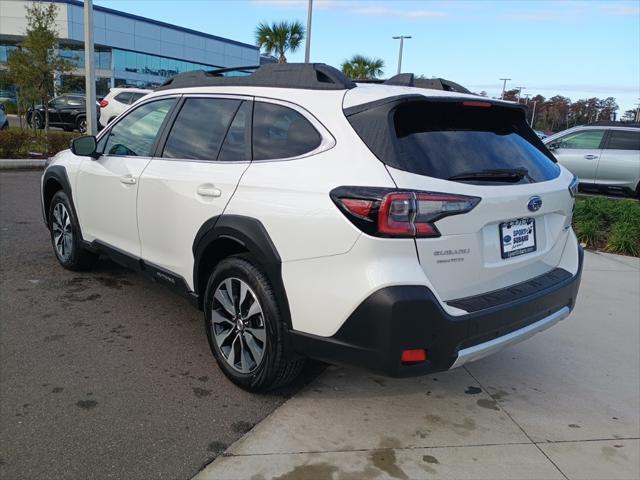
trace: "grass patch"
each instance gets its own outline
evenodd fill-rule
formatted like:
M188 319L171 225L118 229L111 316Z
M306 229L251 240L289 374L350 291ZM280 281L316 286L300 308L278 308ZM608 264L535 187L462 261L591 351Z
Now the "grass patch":
M640 202L632 199L623 199L617 200L601 197L578 197L576 203L573 219L573 226L579 241L589 248L615 253L634 256L640 256Z

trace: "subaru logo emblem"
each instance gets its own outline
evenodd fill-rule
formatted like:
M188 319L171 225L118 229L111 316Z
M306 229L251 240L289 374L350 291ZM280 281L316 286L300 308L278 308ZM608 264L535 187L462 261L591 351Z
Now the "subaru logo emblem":
M542 206L542 199L538 196L534 196L529 199L529 200L527 204L527 207L529 211L534 212L539 210Z

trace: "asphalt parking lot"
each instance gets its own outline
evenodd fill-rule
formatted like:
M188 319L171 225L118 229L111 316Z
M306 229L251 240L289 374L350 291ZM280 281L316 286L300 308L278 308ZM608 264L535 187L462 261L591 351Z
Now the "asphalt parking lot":
M252 395L233 386L219 371L209 351L200 312L167 290L104 259L92 272L78 273L63 270L55 260L43 222L39 201L40 171L0 172L0 479L189 478L285 400L297 387L270 395Z

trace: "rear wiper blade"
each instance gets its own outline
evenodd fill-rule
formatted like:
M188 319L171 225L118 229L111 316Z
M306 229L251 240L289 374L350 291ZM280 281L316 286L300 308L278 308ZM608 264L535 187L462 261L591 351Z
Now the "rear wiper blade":
M528 170L525 168L515 168L513 169L489 169L473 172L468 172L451 176L447 180L472 180L495 181L500 181L515 182L520 180L526 176L528 176Z

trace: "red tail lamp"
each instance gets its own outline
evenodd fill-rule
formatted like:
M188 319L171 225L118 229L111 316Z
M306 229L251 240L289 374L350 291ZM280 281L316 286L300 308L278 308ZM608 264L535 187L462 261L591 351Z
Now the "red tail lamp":
M417 363L426 361L426 350L422 349L412 349L410 350L404 350L401 355L401 363Z

